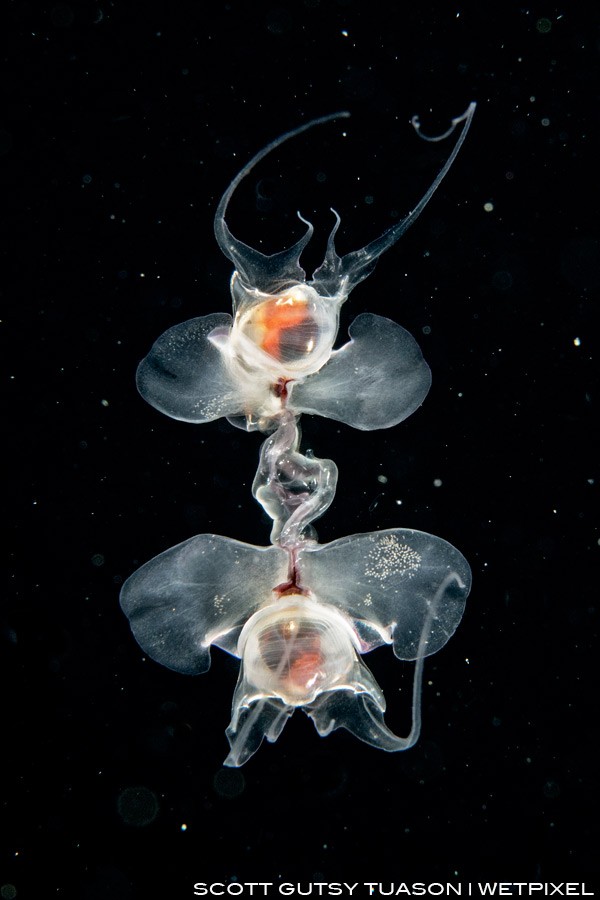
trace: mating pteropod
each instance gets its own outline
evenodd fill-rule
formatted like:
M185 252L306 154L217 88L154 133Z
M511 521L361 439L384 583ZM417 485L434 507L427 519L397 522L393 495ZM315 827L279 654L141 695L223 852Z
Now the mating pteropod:
M304 235L290 248L268 257L234 238L224 218L235 188L262 158L286 140L314 126L348 116L344 112L309 122L271 142L242 169L222 196L214 219L217 243L236 267L231 282L233 317L218 312L174 326L159 338L138 368L138 390L154 407L177 419L201 424L223 416L242 428L266 432L252 493L273 521L270 547L258 547L215 535L199 535L159 555L136 571L124 584L120 600L139 644L154 660L182 673L195 674L208 670L212 644L240 658L241 665L228 734L231 750L225 764L237 767L256 751L264 737L275 742L292 712L301 707L323 736L342 726L366 742L389 752L413 746L420 732L420 700L424 658L444 646L460 622L471 581L469 566L460 552L444 540L415 530L397 529L349 536L321 546L311 523L331 505L338 479L335 463L301 452L298 420L302 413L318 414L364 430L389 427L402 421L422 403L430 387L430 371L414 338L396 323L371 313L358 316L349 328L350 341L334 351L341 304L422 211L455 159L473 118L475 103L447 131L463 125L458 140L438 176L412 212L365 247L339 257L334 246L340 218L336 214L323 262L307 282L299 259L314 230L307 221ZM384 696L361 656L382 644L391 644L398 659L415 661L411 730L407 737L395 736L384 723Z

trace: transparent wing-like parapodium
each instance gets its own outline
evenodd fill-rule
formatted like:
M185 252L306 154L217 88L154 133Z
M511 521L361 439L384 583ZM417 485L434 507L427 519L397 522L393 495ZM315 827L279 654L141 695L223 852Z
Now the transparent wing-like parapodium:
M390 427L404 420L423 403L431 384L431 372L415 339L404 329L391 320L366 312L357 317L349 328L350 342L333 352L328 362L318 373L292 385L290 407L298 413L316 414L339 421L361 430L370 430Z
M217 535L203 534L192 538L162 553L145 564L128 578L121 591L121 605L130 622L134 636L144 651L154 660L174 670L187 674L200 674L210 667L209 649L212 643L231 653L236 653L237 639L244 623L256 608L271 600L273 588L287 579L288 554L277 547L257 547Z
M301 584L308 586L321 600L343 611L352 618L363 643L364 651L384 643L393 643L395 655L404 660L417 659L423 628L433 601L436 605L425 655L435 653L448 641L460 623L471 584L470 568L461 553L448 542L427 533L405 529L389 529L379 532L351 535L325 545L309 544L298 552L297 566Z

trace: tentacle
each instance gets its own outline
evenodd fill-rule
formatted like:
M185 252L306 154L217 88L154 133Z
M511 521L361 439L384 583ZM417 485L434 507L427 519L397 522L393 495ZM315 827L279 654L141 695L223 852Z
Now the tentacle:
M421 213L439 186L452 165L466 137L477 105L473 101L462 115L453 119L451 127L442 135L437 138L429 138L421 134L418 117L413 117L412 124L418 134L425 139L432 141L442 140L453 132L457 125L464 122L464 126L456 143L446 162L429 188L414 209L405 217L363 248L351 252L340 258L334 248L334 236L337 229L337 222L330 236L324 262L315 272L311 283L322 296L333 295L340 289L346 297L353 287L369 275L381 254L394 245Z
M225 217L229 202L239 184L265 156L285 142L311 128L337 119L349 117L350 113L341 111L314 119L292 130L277 138L260 151L247 163L233 180L223 195L216 210L214 222L214 231L216 239L223 253L234 263L235 267L248 286L259 290L270 291L280 290L287 285L305 281L305 273L299 264L299 258L313 232L313 227L309 222L306 232L300 240L290 248L271 255L266 255L238 240L231 233L225 221Z

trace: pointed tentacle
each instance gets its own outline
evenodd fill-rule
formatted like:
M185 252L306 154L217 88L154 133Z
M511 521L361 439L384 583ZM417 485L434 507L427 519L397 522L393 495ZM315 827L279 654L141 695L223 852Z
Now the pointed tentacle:
M235 238L231 233L226 223L225 218L228 205L236 189L241 182L263 158L286 141L313 127L336 119L349 117L350 113L341 111L314 119L294 129L275 139L253 157L235 177L223 195L216 210L214 222L214 231L216 239L222 251L234 264L244 281L251 287L267 291L272 290L274 281L280 289L287 283L303 282L305 278L304 270L299 266L299 259L314 230L308 222L308 227L302 238L290 248L272 255L265 255Z
M326 295L336 291L336 285L341 288L346 297L354 286L369 275L381 254L391 247L402 236L423 210L439 186L452 165L467 135L477 105L473 101L462 115L453 119L451 126L444 134L436 138L429 138L421 133L418 117L413 117L412 123L417 133L426 140L433 141L441 140L450 135L460 123L464 124L458 139L446 162L429 188L414 209L403 219L385 231L382 235L359 250L353 251L340 258L335 251L334 238L339 222L337 221L329 237L325 259L320 268L315 271L311 283L320 294Z

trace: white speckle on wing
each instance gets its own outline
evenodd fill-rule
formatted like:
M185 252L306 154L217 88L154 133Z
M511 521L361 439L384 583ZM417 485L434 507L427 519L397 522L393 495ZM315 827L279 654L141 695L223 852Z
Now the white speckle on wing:
M196 402L194 408L206 421L210 421L223 415L224 405L222 397L215 397Z
M215 595L213 600L213 604L216 610L220 612L223 610L225 602L227 598L225 596Z
M421 565L421 555L415 550L406 544L400 543L395 535L385 535L375 541L373 546L368 555L365 570L365 575L383 582L394 575L405 575L409 578L413 577Z

